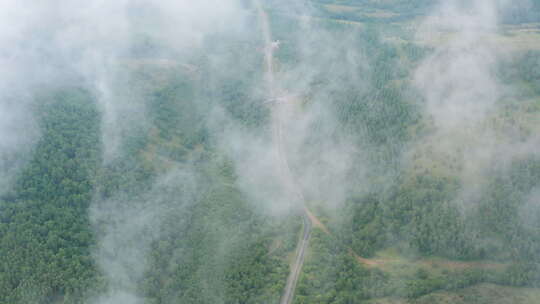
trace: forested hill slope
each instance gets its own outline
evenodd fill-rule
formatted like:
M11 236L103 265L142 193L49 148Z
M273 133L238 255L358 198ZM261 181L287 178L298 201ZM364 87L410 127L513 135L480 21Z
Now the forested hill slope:
M279 157L286 154L290 176L304 194L313 229L293 303L538 303L540 299L540 57L540 1L379 1L365 0L261 1L274 39L269 45L261 35L263 27L252 1L121 1L95 5L81 1L57 5L8 0L0 4L0 64L6 67L0 79L0 304L66 304L279 303L302 235L302 212L291 202ZM282 136L279 148L273 137L271 103L279 104ZM271 100L264 56L269 50L274 53Z
M74 88L46 94L40 97L42 103L39 110L42 114L39 122L42 132L42 136L33 153L33 158L22 171L16 181L13 190L3 196L1 206L1 275L1 303L19 303L35 301L38 297L52 303L62 294L78 296L91 282L96 273L90 254L90 249L95 240L86 213L92 200L100 157L99 130L99 115L89 93Z

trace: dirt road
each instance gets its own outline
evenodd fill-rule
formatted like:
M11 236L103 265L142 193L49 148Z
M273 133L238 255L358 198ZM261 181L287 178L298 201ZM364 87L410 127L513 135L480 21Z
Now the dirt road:
M297 246L295 259L293 264L281 299L279 304L292 304L297 283L304 263L305 255L309 242L313 225L311 219L308 215L303 194L301 189L295 181L289 166L284 148L283 133L283 114L287 109L287 101L291 101L295 97L277 96L281 91L275 80L274 69L274 55L275 43L273 43L269 18L261 4L260 0L254 0L257 10L262 30L265 45L264 50L264 57L266 74L265 76L269 100L281 100L284 102L275 102L270 104L272 115L272 132L273 138L281 181L290 198L302 213L303 223L303 234Z
M297 282L304 262L305 256L305 252L309 244L310 236L311 236L312 224L306 214L303 215L304 231L303 236L300 242L297 246L297 250L296 259L291 269L291 272L288 278L284 293L281 299L280 304L289 304L293 302L293 300Z

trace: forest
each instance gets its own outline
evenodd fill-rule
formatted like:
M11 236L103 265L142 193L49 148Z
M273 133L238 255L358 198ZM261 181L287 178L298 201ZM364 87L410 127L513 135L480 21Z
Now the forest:
M504 1L364 0L232 1L228 3L142 0L96 6L19 3L9 0L0 5L0 35L0 63L7 67L0 80L0 304L206 304L288 304L283 300L307 228L310 232L290 304L491 303L539 303L540 291L540 1ZM13 12L26 18L6 17Z

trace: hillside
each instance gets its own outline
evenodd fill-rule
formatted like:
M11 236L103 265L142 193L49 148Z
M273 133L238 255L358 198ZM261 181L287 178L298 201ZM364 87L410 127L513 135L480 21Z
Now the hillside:
M5 66L0 81L0 303L19 304L125 304L220 303L233 304L450 303L540 303L540 1L332 0L290 1L120 1L98 5L81 1L59 4L9 0L0 4L0 65Z

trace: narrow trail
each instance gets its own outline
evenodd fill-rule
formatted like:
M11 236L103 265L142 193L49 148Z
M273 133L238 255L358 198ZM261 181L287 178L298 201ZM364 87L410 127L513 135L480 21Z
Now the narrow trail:
M305 199L301 189L294 179L284 150L283 137L283 118L287 111L287 104L293 101L293 97L282 97L278 95L281 91L275 81L274 68L274 50L276 47L272 39L269 18L262 6L260 0L254 0L256 6L262 30L265 45L264 50L265 72L265 79L269 96L269 100L275 100L280 99L285 102L275 102L270 104L272 119L272 139L274 143L279 172L282 183L289 196L294 202L298 209L302 213L303 223L303 235L297 246L295 259L293 264L281 299L279 304L292 304L297 283L305 260L305 253L309 244L313 224L305 204Z

